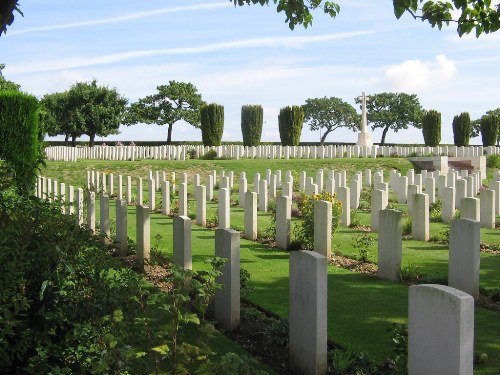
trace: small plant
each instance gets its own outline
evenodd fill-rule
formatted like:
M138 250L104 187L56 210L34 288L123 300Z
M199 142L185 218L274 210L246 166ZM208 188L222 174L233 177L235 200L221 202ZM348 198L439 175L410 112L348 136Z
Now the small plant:
M412 263L411 263L406 266L402 267L400 271L400 280L403 281L415 281L421 278L422 277L421 268L420 266Z
M187 154L188 159L197 159L197 154L196 149L192 148L188 150L187 150L186 154Z
M489 168L495 168L500 169L500 155L491 155L486 157L486 166Z
M393 362L395 367L394 373L398 375L407 375L408 349L408 325L404 324L394 323L391 329L392 337L391 336L392 346L392 350L394 354Z
M404 219L402 231L404 236L411 236L412 230L412 218L409 216L408 216Z
M284 318L278 319L273 319L271 323L267 326L266 331L267 340L266 338L266 344L270 346L275 346L288 347L289 328L289 324L288 319Z
M340 349L334 349L328 352L328 358L331 368L332 374L337 375L341 375L346 374L349 369L355 364L355 359L352 352Z
M255 286L253 282L251 280L251 275L249 271L243 268L240 268L240 296L242 300L247 299L248 296L255 290Z
M351 214L351 221L349 227L350 228L360 228L362 225L360 217L357 211L352 211Z
M442 222L442 209L443 205L441 200L437 200L432 204L430 205L429 210L429 221L432 222Z
M353 247L358 250L359 256L359 260L364 263L368 262L369 253L371 248L375 242L374 237L367 232L363 232L358 234L354 239Z
M214 149L210 150L200 157L201 160L212 160L216 159L217 155L217 153Z

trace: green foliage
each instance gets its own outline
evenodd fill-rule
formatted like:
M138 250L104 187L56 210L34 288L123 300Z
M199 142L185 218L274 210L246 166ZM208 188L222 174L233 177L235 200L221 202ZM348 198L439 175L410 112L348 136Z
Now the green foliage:
M363 232L354 237L353 246L359 253L359 260L362 262L368 262L368 258L369 256L370 250L375 242L374 237L368 232Z
M200 109L204 104L201 94L199 94L196 87L191 83L179 82L171 80L168 85L161 85L157 86L157 93L145 97L140 99L131 105L128 111L126 121L129 125L143 122L149 124L168 125L167 144L171 144L173 125L178 121L183 120L196 128L200 128Z
M221 363L209 361L213 354L207 343L216 330L206 319L207 310L219 285L215 280L221 274L218 270L224 261L218 257L210 260L211 267L208 271L194 272L173 266L159 273L160 284L169 286L164 292L152 286L139 274L123 266L117 258L109 256L110 250L86 229L76 226L73 217L62 215L59 206L28 197L18 196L13 189L0 190L0 373L88 373L97 374L120 373L219 373ZM225 355L224 365L242 368L243 373L250 374L256 362L233 355ZM0 167L0 183L8 182L8 171Z
M200 156L200 159L203 160L213 160L217 158L217 153L214 149L207 151L204 155Z
M389 130L397 131L413 126L418 128L421 127L423 110L418 98L415 94L410 95L405 93L387 93L370 95L366 104L368 112L367 118L373 130L380 128L382 129L381 145L385 145L386 136ZM356 102L360 104L360 99L356 97Z
M255 290L255 286L253 282L251 280L251 275L249 271L243 268L240 268L240 296L243 300L247 299L250 294Z
M267 338L265 344L271 347L279 346L284 347L288 347L289 331L289 322L287 318L282 318L278 319L273 319L266 327L266 334Z
M469 146L469 141L472 130L472 127L469 113L464 112L454 117L452 124L454 136L454 144L457 146Z
M339 98L333 97L318 98L306 99L306 103L302 107L304 111L305 121L308 124L311 131L323 130L320 142L323 144L326 138L330 133L339 128L345 127L355 131L359 129L360 118L355 109L348 103Z
M241 126L243 141L243 145L248 146L258 146L260 143L262 133L263 119L263 109L261 105L244 105L241 109Z
M408 281L413 282L421 278L422 277L422 273L421 268L418 264L411 263L406 266L402 267L400 271L400 277L401 281Z
M408 361L408 325L404 324L394 323L391 330L392 335L391 339L392 343L392 349L394 356L393 363L394 361L395 368L393 372L396 375L407 375Z
M441 140L441 113L435 110L430 110L424 112L422 119L422 131L424 139L425 145L428 146L434 147L439 145Z
M200 111L201 117L201 122L202 140L204 146L219 146L221 143L224 125L224 107L215 103L211 103L201 107Z
M406 236L410 236L412 232L412 218L409 216L408 216L404 218L402 230L402 234Z
M339 225L342 208L341 202L336 199L336 196L325 191L320 194L312 195L311 196L303 194L298 204L298 207L301 213L300 225L296 227L295 234L295 240L299 242L302 246L302 249L312 249L314 244L314 202L319 200L331 202L332 204L332 237L333 237Z
M330 366L332 374L337 375L343 375L347 373L349 369L355 365L355 359L352 353L348 351L341 349L334 349L328 352L328 359Z
M434 203L430 205L429 210L429 221L432 222L442 222L442 211L443 205L442 201L438 199Z
M13 91L0 91L0 158L6 161L14 173L13 179L18 191L24 194L29 194L32 190L35 182L38 167L42 162L43 152L41 148L41 136L39 128L39 104L37 99L33 96L19 92Z
M278 119L281 144L284 146L294 146L299 145L302 128L304 120L304 112L302 106L288 106L280 109L280 113Z
M495 146L496 143L499 136L500 128L500 117L496 115L492 114L490 115L486 115L482 117L480 123L483 146Z
M5 68L5 64L0 64L0 91L20 91L20 85L13 82L5 79L2 74L2 70ZM0 33L1 35L1 30Z
M486 164L488 168L495 168L500 169L500 155L489 155L486 159Z

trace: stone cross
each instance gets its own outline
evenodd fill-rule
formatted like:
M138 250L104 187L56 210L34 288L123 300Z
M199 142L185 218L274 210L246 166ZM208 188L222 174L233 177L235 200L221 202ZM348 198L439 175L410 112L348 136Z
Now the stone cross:
M362 96L361 96L356 99L361 100L362 119L361 124L361 131L362 133L366 133L367 131L367 118L366 103L369 99L370 98L365 95L365 92L362 92Z

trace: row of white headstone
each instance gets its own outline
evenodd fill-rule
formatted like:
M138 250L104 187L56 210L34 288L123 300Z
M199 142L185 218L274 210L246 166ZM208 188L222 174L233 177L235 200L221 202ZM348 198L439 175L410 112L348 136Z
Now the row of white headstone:
M467 219L452 220L450 236L449 287L437 285L423 285L410 287L409 318L409 374L470 374L472 370L474 304L471 295L477 297L479 292L479 222ZM331 244L331 202L315 201L314 251L291 252L290 261L289 332L290 368L297 373L310 374L326 374L327 290L327 261ZM233 330L239 325L240 298L239 293L239 233L230 229L219 228L216 232L215 255L228 259L218 280L224 288L217 292L215 300L216 319L224 329ZM393 280L401 266L402 212L384 209L379 212L381 226L379 236L379 277ZM192 268L191 249L191 220L185 216L176 216L173 225L173 262L185 268ZM137 258L141 270L145 270L149 261L150 238L150 207L138 205L136 209L137 243ZM119 243L123 222L126 230L127 207L125 200L117 199L116 207L117 239ZM109 235L109 198L101 195L101 233ZM89 191L87 227L95 232L95 193ZM77 189L79 198L82 194L82 189ZM59 185L61 193L65 191L64 187ZM42 178L39 185L46 186ZM291 197L279 197L289 201ZM58 186L49 181L47 185ZM251 196L257 193L247 192Z
M80 159L103 160L139 160L144 159L167 160L185 160L190 158L193 153L199 157L211 150L215 151L218 157L238 159L243 158L288 159L294 158L323 159L335 158L384 157L396 156L403 157L411 156L444 155L456 157L475 157L485 155L500 154L500 147L492 146L485 147L481 146L458 147L454 146L439 146L435 147L419 146L406 147L402 146L368 146L346 145L302 146L263 145L259 146L228 145L218 146L186 145L166 145L164 146L105 146L83 147L53 146L46 147L45 154L48 160L69 161L76 161Z

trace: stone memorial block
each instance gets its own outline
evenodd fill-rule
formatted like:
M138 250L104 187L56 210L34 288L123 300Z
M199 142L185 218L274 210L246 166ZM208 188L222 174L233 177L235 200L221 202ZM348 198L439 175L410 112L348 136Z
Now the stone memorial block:
M450 287L441 285L423 284L409 287L408 364L408 375L469 375L473 373L474 315L474 300L470 295Z
M476 299L479 297L479 282L480 260L480 225L478 221L467 219L456 219L451 221L450 231L449 250L448 283L449 286L460 290L471 295Z
M136 217L137 255L137 262L140 272L145 272L148 266L148 263L150 259L150 211L148 206L136 205Z
M305 375L324 375L327 371L327 258L320 254L312 251L295 251L290 253L289 290L289 361L290 369L293 373Z
M257 237L257 193L251 192L250 191L245 194L244 226L244 237L250 240L255 241Z
M184 269L192 270L192 256L191 235L191 231L192 223L190 218L186 216L174 216L173 221L173 263L178 265Z
M379 211L379 216L378 220L379 224L378 237L378 276L379 278L391 281L398 281L400 277L400 273L402 258L402 212L400 211L389 209L384 209Z
M215 236L215 256L227 259L227 261L220 269L221 275L216 278L216 282L222 285L222 289L217 289L215 293L215 317L220 327L226 330L231 331L237 328L240 323L240 237L239 232L229 229L217 229Z

